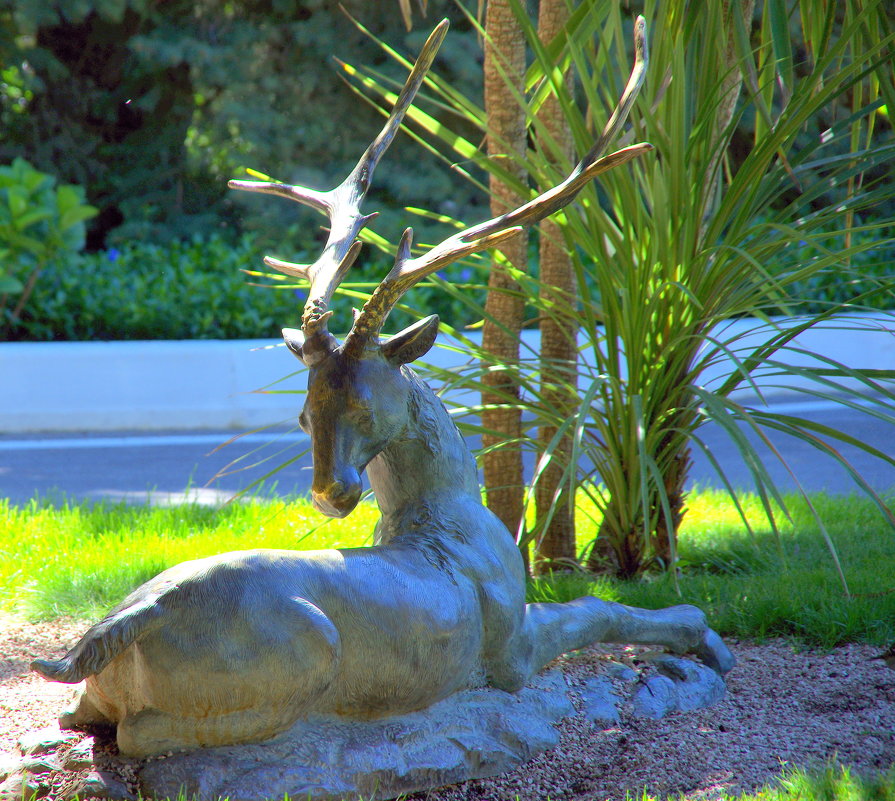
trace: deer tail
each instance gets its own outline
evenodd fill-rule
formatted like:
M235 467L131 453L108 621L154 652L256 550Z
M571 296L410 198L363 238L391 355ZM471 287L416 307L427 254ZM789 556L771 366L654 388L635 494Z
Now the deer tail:
M48 680L73 684L99 672L138 638L157 626L164 611L157 602L157 597L148 602L143 599L124 604L111 612L101 621L89 629L80 640L65 656L58 660L36 659L31 664L30 668Z

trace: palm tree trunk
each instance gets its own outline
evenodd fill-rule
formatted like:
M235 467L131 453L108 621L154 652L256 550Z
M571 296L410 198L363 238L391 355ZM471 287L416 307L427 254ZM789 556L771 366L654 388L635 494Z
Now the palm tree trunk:
M573 482L564 477L571 461L572 437L567 434L556 443L549 463L541 475L535 489L538 526L545 526L538 536L534 568L539 573L570 567L576 560ZM557 421L569 418L575 412L577 395L574 389L577 379L577 326L574 316L564 318L544 315L540 322L541 348L541 388L543 405L555 412ZM539 260L542 298L558 300L561 307L575 304L576 284L570 255L559 226L546 219L540 226ZM546 130L542 149L565 175L575 156L572 135L559 102L552 94L542 105L539 116ZM538 26L539 39L546 45L560 35L568 21L569 13L565 0L540 0ZM557 434L557 426L545 425L538 430L539 453L543 454ZM572 81L568 73L563 80Z
M514 159L513 154L524 155L526 144L525 112L513 94L512 87L521 93L525 59L524 37L507 0L490 0L487 5L485 30L484 98L488 122L487 151L489 158L494 159L506 154L502 165L524 184L525 172L520 159ZM519 361L519 339L524 315L524 302L519 295L519 287L499 261L495 260L491 270L485 307L486 315L483 331L483 347L491 356L491 365L510 365L510 371L493 370L483 379L489 390L482 393L483 406L513 406L512 400L519 397L519 386L511 367ZM483 466L487 505L514 534L521 529L524 489L521 451L518 444L521 434L521 411L517 408L486 408L482 414L482 427L494 433L483 435L484 448L502 446L484 455ZM490 180L491 214L496 216L519 205L524 201L514 189L492 176ZM505 260L521 271L526 267L527 238L523 235L501 246L500 251Z

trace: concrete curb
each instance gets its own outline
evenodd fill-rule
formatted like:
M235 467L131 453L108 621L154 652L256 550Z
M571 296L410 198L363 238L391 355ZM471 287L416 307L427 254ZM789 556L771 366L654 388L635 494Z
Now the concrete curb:
M8 343L0 345L0 432L227 429L246 429L296 418L299 401L295 395L282 392L299 390L305 383L296 374L302 366L283 348L273 348L274 340L200 341L174 341ZM258 393L266 388L271 394Z
M261 426L294 421L302 401L294 393L305 390L304 368L275 340L241 340L233 341L152 341L114 342L0 343L0 433L20 433L131 430L246 430ZM895 315L851 315L800 334L781 360L803 366L822 366L800 351L814 352L856 368L895 369ZM735 320L715 332L720 340L736 340L740 355L769 338L769 329L753 319ZM811 383L796 375L765 376L758 380L768 398L785 399ZM445 347L434 349L426 359L436 367L454 370L465 370L470 358L454 349L459 346L443 337ZM710 388L732 369L730 360L704 372L701 383ZM530 355L537 353L538 333L530 331L523 336L523 350ZM450 394L450 401L475 403L475 395ZM774 321L783 331L796 323L790 319ZM748 386L737 395L745 400L755 394ZM593 364L593 356L583 349L583 360Z

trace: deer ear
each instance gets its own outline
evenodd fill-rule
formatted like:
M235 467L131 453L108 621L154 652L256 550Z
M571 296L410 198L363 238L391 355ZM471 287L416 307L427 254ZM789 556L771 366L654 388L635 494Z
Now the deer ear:
M305 340L304 334L299 329L283 328L282 333L285 344L292 353L301 360L304 361L302 350Z
M438 333L439 319L438 315L432 315L406 328L386 341L381 347L382 352L386 359L393 365L406 364L413 361L428 352L434 343Z

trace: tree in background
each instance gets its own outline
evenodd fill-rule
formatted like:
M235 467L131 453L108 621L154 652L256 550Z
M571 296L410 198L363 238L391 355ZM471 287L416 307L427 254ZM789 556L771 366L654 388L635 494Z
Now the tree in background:
M567 568L576 561L574 507L574 484L570 472L573 446L571 432L561 433L557 426L545 421L538 431L539 454L548 454L535 487L536 520L536 572ZM559 420L573 415L577 406L577 389L578 327L574 316L542 313L540 319L541 398L543 403L554 408ZM564 308L575 305L576 283L571 254L572 243L567 241L561 227L549 218L540 224L539 257L541 309L549 309L556 297ZM542 124L538 138L538 146L546 163L555 165L556 182L569 173L575 161L574 143L568 121L558 100L559 92L549 92L536 112ZM545 47L560 52L570 13L567 0L539 0L537 36ZM557 70L547 76L547 83L557 81L565 84L564 91L573 95L572 72Z
M364 0L237 0L223 4L198 0L82 0L65 3L0 0L0 46L3 68L0 78L0 164L21 156L60 181L83 186L99 214L88 227L88 246L94 248L135 237L168 238L241 226L240 210L247 201L221 189L228 178L245 165L278 163L287 174L283 179L323 185L353 160L365 130L376 125L375 114L335 80L334 53L357 55L367 63L389 65L387 59L341 9L364 18L375 33L414 48L420 33L404 34L399 15L373 12ZM402 169L383 176L380 199L385 207L437 197L449 199L448 214L473 201L474 192L449 173L435 169L428 155L405 156ZM481 79L479 64L469 64L465 54L474 37L459 32L447 46L439 64L464 86ZM289 222L301 221L290 230L307 242L319 226L314 216L301 217L284 206L263 211L258 227L290 233ZM461 14L446 0L442 8L463 27ZM270 213L281 223L272 226ZM346 117L358 123L344 126Z
M516 375L525 303L519 288L508 267L524 272L527 268L527 236L522 234L502 246L495 254L489 276L483 330L483 347L495 357L483 379L481 424L483 449L482 462L487 504L511 532L518 532L523 524L524 479L519 445L522 436L518 381ZM526 177L523 161L527 136L524 106L519 103L525 65L525 39L508 0L488 0L485 19L484 105L489 122L486 143L488 157L498 169L489 176L489 191L492 216L497 216L522 204Z
M165 54L158 53L160 19L148 3L83 3L69 4L7 3L4 16L17 26L13 52L4 54L4 81L19 84L19 105L9 105L9 92L4 93L3 121L6 132L0 152L3 162L24 154L41 170L87 188L89 198L100 210L88 230L88 245L101 246L108 232L123 222L125 214L143 213L152 206L164 217L183 216L194 202L185 167L187 160L186 139L193 115L194 81L184 41L170 40ZM184 16L187 4L169 3L172 20Z

